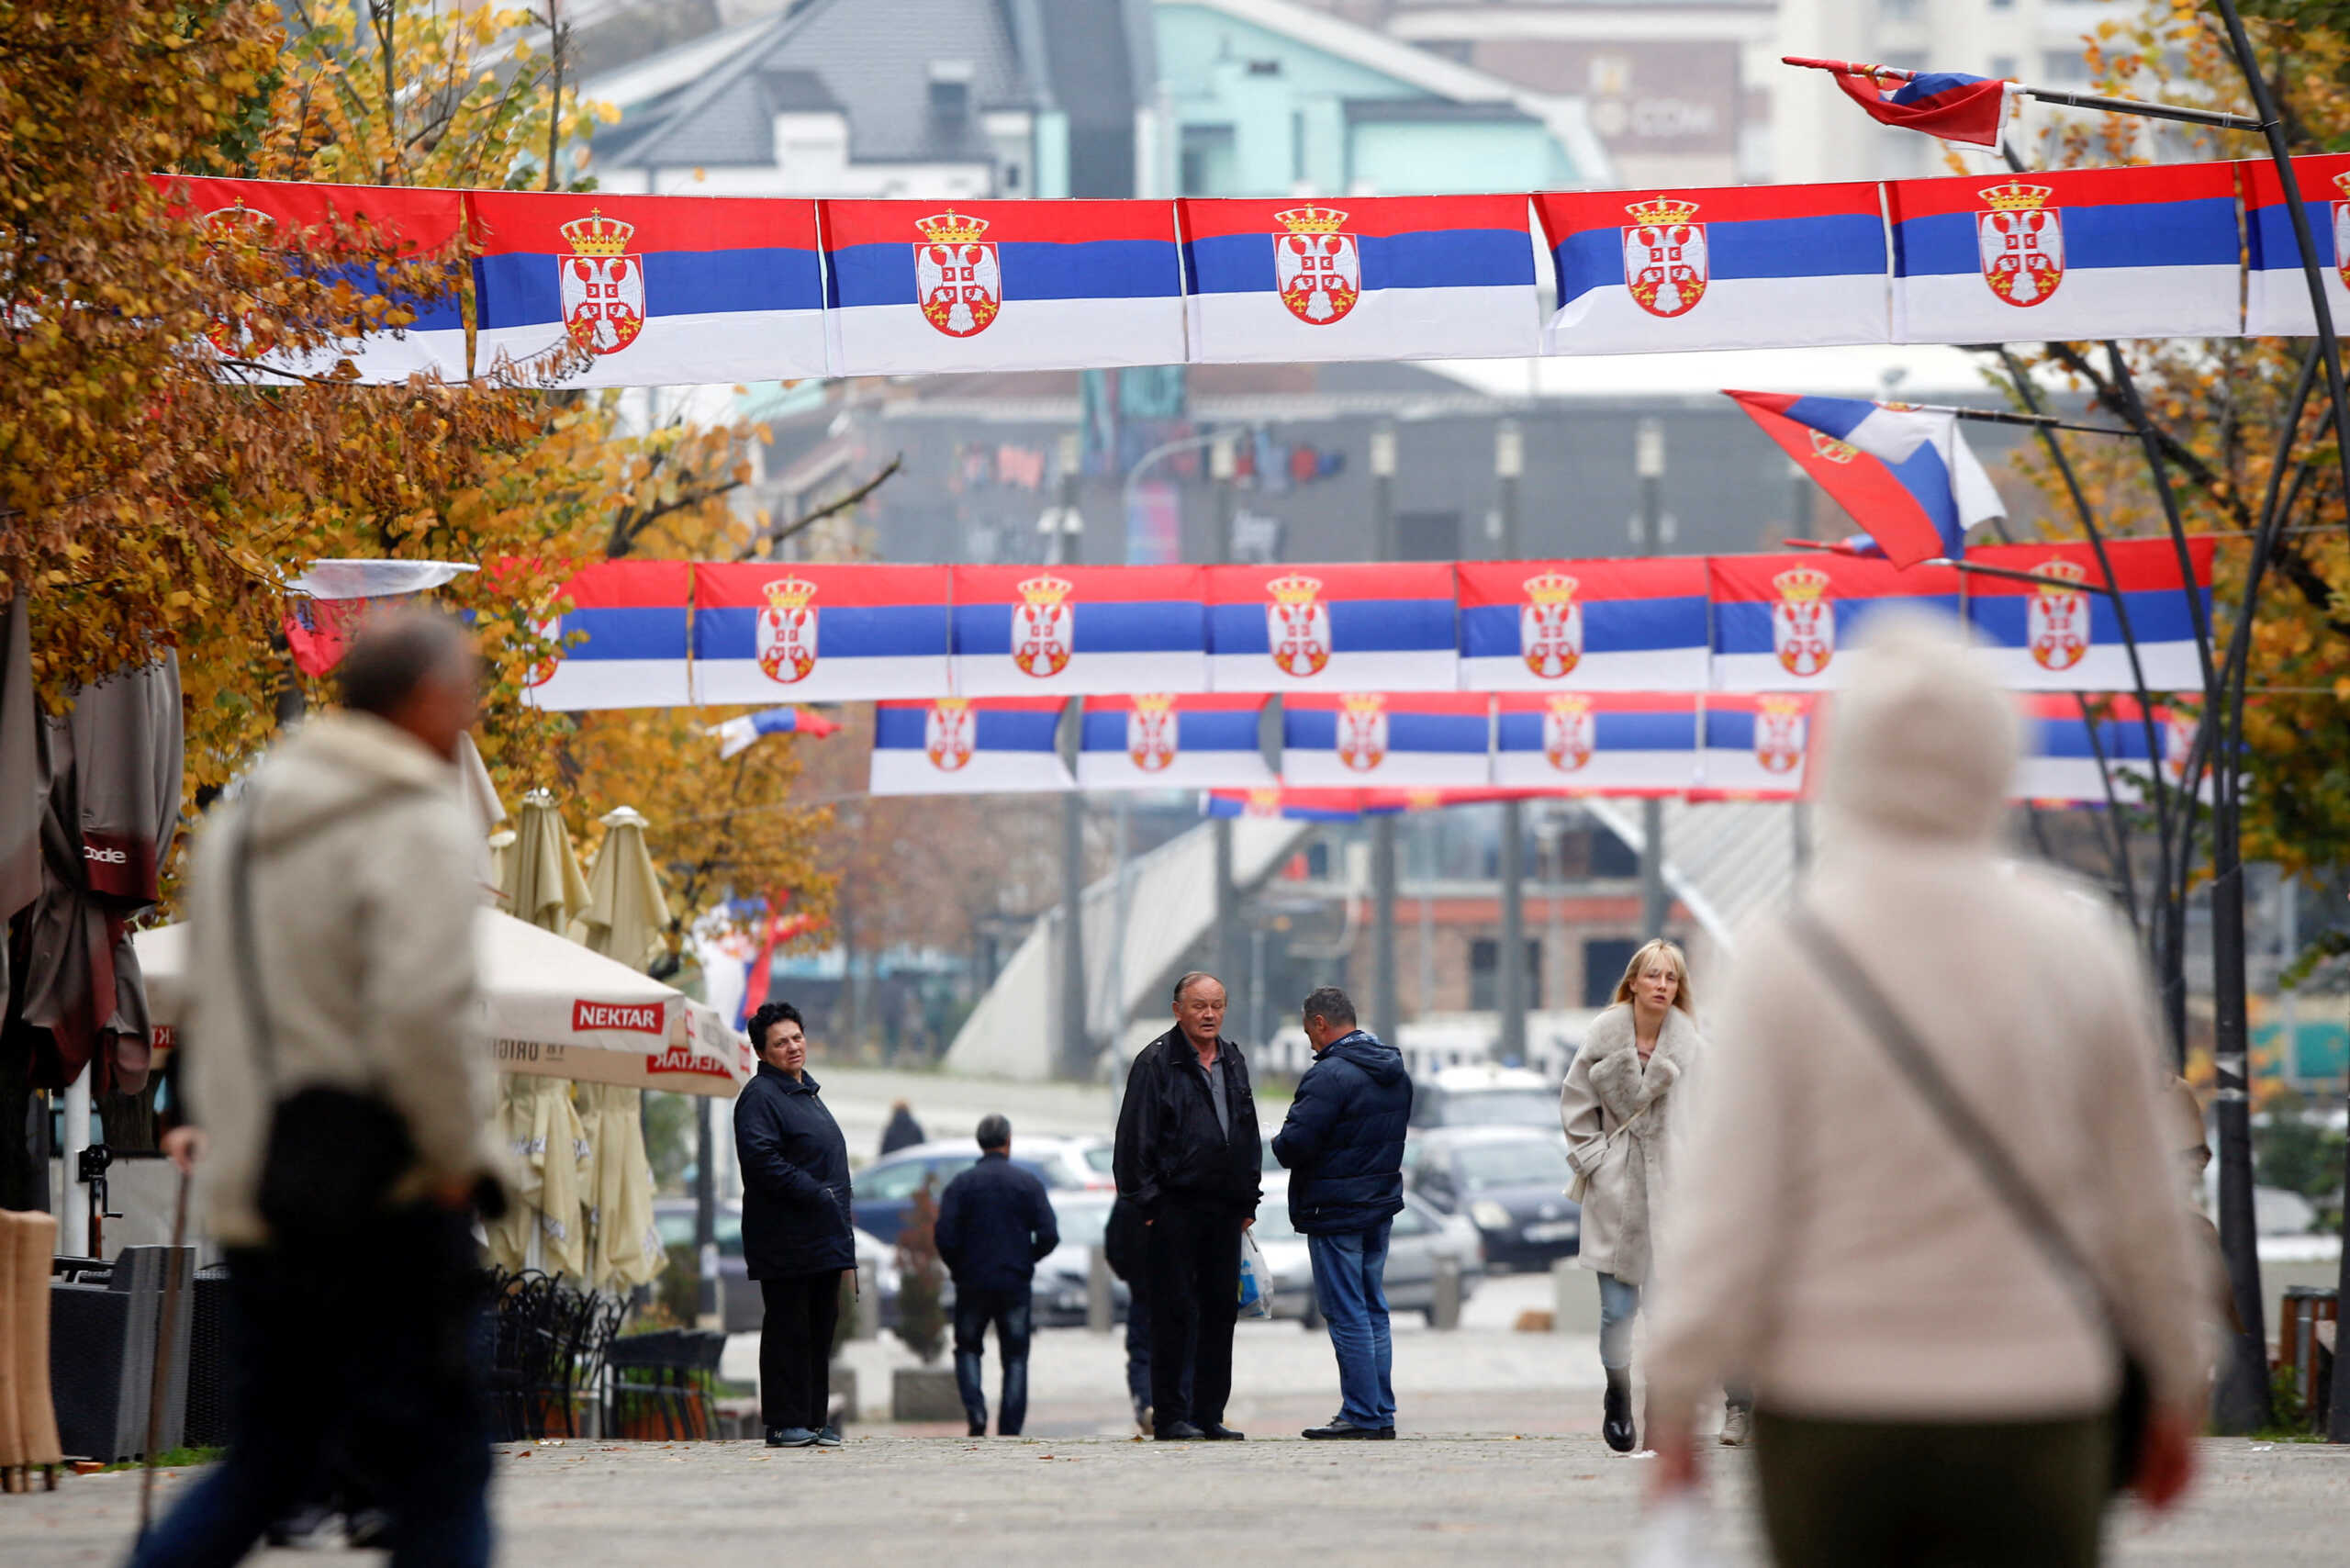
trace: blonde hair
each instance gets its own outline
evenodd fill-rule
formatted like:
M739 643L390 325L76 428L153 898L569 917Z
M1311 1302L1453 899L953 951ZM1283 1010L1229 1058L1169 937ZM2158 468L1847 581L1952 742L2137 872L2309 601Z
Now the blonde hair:
M1694 1017L1695 1008L1685 955L1676 944L1661 937L1647 942L1632 955L1613 995L1612 1002L1620 1004L1632 1001L1634 984L1653 957L1662 956L1672 963L1677 982L1673 1006Z

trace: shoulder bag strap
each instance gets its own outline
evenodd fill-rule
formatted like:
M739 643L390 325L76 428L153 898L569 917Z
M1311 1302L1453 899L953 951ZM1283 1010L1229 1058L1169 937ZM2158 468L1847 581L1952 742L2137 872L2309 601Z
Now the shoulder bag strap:
M2022 1226L2084 1309L2120 1345L2127 1349L2111 1300L2090 1264L2038 1192L2020 1170L1994 1133L1964 1102L1906 1021L1846 946L1808 907L1797 903L1790 912L1791 927L1811 959L1979 1170L1987 1183Z

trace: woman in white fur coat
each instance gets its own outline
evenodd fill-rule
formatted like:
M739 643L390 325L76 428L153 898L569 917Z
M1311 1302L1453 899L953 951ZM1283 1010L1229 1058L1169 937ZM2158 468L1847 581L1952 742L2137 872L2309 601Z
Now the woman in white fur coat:
M1582 1186L1580 1264L1598 1274L1601 1301L1600 1356L1606 1379L1602 1434L1613 1450L1627 1453L1636 1443L1630 1393L1631 1328L1650 1271L1656 1204L1664 1202L1677 1084L1703 1058L1706 1044L1696 1028L1685 957L1676 944L1658 937L1636 951L1614 992L1613 1004L1593 1022L1562 1085L1561 1113L1571 1162ZM1724 1442L1743 1442L1747 1411L1734 1399L1724 1422Z

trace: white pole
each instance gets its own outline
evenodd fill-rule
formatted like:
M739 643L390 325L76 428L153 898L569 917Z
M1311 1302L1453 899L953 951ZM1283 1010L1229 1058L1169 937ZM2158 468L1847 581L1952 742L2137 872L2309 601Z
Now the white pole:
M92 1240L91 1204L92 1188L76 1179L82 1151L90 1146L89 1129L93 1105L90 1070L86 1067L65 1089L63 1105L62 1224L59 1242L61 1256L89 1257Z

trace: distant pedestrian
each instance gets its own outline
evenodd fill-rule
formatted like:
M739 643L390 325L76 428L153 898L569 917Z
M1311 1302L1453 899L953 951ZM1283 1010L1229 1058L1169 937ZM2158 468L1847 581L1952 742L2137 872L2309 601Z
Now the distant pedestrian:
M1843 689L1823 757L1818 859L1789 910L1744 933L1720 1019L1725 1037L1697 1086L1672 1222L1662 1233L1648 1409L1660 1491L1695 1484L1691 1417L1699 1394L1727 1370L1752 1374L1758 1481L1765 1534L1782 1568L1857 1568L1922 1562L2081 1568L2098 1561L2103 1507L2120 1469L2157 1509L2188 1485L2204 1393L2193 1327L2200 1294L2156 1095L2162 1074L2151 984L2121 923L2055 875L2004 861L1999 842L2020 739L2014 700L1989 681L1952 622L1888 614L1877 618ZM2151 1403L2142 1439L2117 1455L2115 1417L2125 1351L2143 1371Z
M1219 1035L1226 991L1214 976L1192 971L1177 980L1172 999L1177 1025L1146 1046L1134 1060L1120 1113L1113 1160L1118 1190L1143 1215L1151 1327L1152 1416L1157 1440L1239 1440L1244 1435L1223 1423L1230 1391L1232 1342L1237 1311L1240 1241L1261 1199L1261 1143L1247 1065L1237 1046Z
M987 1410L982 1383L982 1351L987 1328L994 1326L1002 1365L997 1434L1017 1437L1024 1426L1029 1354L1033 1323L1031 1294L1035 1264L1060 1245L1056 1215L1040 1178L1010 1161L1011 1125L1001 1114L983 1117L975 1133L982 1158L950 1181L940 1198L933 1230L936 1247L953 1279L957 1293L954 1315L955 1369L972 1437L987 1435Z
M414 610L370 621L338 669L341 709L316 716L269 753L236 802L218 809L197 843L190 880L189 1125L170 1134L167 1151L199 1176L210 1226L229 1261L229 1450L225 1463L199 1477L132 1556L137 1568L236 1563L292 1506L326 1495L338 1475L360 1475L387 1516L394 1568L479 1568L491 1561L488 1429L479 1373L467 1354L481 1306L472 1209L500 1207L488 1128L489 1058L477 1022L476 834L458 801L453 761L476 713L476 668L470 639L453 621Z
M1680 1081L1704 1057L1684 954L1676 945L1658 937L1635 952L1613 993L1612 1004L1594 1020L1562 1084L1561 1114L1570 1159L1583 1187L1579 1266L1597 1273L1601 1305L1600 1358L1606 1378L1602 1434L1613 1451L1628 1453L1637 1442L1631 1395L1631 1331L1650 1274L1654 1228L1666 1202L1665 1186ZM1747 1440L1750 1416L1743 1398L1730 1398L1720 1440L1734 1447Z
M1291 1170L1288 1202L1292 1226L1307 1239L1316 1300L1327 1325L1339 1374L1341 1406L1332 1421L1302 1433L1308 1439L1391 1439L1396 1435L1389 1314L1382 1280L1393 1215L1404 1208L1401 1166L1414 1087L1399 1050L1359 1027L1354 1004L1337 987L1322 987L1302 1003L1303 1025L1316 1056L1297 1086L1286 1121L1271 1145L1275 1158Z
M879 1147L879 1156L885 1158L901 1149L926 1142L924 1131L912 1112L908 1102L900 1099L893 1103L891 1116L883 1132Z
M759 1068L735 1102L733 1122L744 1189L742 1231L747 1272L761 1287L765 1309L761 1330L759 1387L767 1445L784 1448L838 1447L844 1439L829 1417L829 1368L839 1313L841 1280L856 1268L852 1228L852 1189L845 1139L805 1065L809 1047L800 1014L789 1003L769 1002L755 1011L748 1030L758 1054Z

